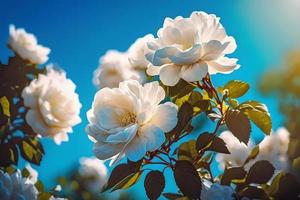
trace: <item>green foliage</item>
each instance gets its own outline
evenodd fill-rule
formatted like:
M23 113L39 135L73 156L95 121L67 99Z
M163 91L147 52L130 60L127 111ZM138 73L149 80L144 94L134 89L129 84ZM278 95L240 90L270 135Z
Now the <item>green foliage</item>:
M176 162L174 170L174 177L177 185L183 194L188 197L193 199L197 199L200 198L202 185L201 180L201 179L198 174L196 169L192 163L186 160L180 160Z
M231 80L233 81L229 81L223 88L223 91L227 90L227 96L231 98L237 98L243 96L249 89L249 84L246 83L242 81L236 80Z
M142 172L140 169L141 162L133 163L135 162L128 161L128 163L119 165L114 168L103 191L106 191L112 189L113 191L119 189L125 189L131 186L137 182Z
M264 160L260 161L258 161L253 165L252 165L248 173L246 178L246 182L249 183L264 184L268 182L273 175L275 170L275 169L272 164L268 161Z
M221 178L221 184L224 185L230 185L232 183L237 183L244 182L245 177L247 173L243 167L231 167L233 168L229 168L225 169L224 173Z
M233 134L236 137L242 142L244 142L247 146L247 144L249 140L251 128L250 122L246 115L242 112L238 110L228 110L228 112L226 114L226 119L225 117L226 124L228 128Z
M155 170L148 173L145 179L144 185L146 192L147 195L150 200L153 200L158 199L164 189L165 185L165 179L163 173L159 171Z
M245 161L243 165L246 165L249 161L253 160L258 156L259 152L259 145L256 146L252 149L250 154Z
M31 163L39 165L42 159L42 157L44 154L44 150L42 146L39 141L35 138L33 138L27 137L20 141L18 145L19 145L19 147L22 157Z
M219 137L213 134L211 134L207 132L206 132L204 133L203 133L197 138L196 147L198 151L212 151L220 153L230 154L230 153L227 148L225 142Z
M270 115L265 105L261 103L254 101L248 101L239 105L239 109L245 113L251 121L257 125L265 134L269 135L271 131L272 127L272 123Z
M189 141L184 143L183 143L179 146L178 151L178 159L181 160L187 160L191 162L193 162L196 157L198 154L196 147L196 141L192 140Z

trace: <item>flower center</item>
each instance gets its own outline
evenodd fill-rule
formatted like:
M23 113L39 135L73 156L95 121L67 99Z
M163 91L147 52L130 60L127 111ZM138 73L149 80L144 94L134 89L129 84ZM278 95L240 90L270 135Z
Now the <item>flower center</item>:
M130 124L132 124L136 122L136 115L132 113L127 113L123 114L120 118L120 123L122 126L126 126Z

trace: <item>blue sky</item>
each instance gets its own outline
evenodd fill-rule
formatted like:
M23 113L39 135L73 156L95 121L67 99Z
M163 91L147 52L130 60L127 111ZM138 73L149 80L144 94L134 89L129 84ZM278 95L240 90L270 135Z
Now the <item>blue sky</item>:
M276 128L282 124L281 119L277 110L276 99L261 97L255 89L256 79L266 70L281 64L283 56L289 51L300 46L300 24L296 20L300 18L299 14L300 4L298 0L255 0L251 1L247 0L168 0L160 1L148 0L130 1L112 0L108 1L92 0L88 1L72 0L63 1L59 0L44 1L32 0L23 1L11 0L2 0L0 8L0 58L2 62L6 62L10 52L6 47L9 24L14 24L18 27L24 27L27 31L35 34L41 44L52 49L49 62L56 63L66 71L68 76L76 83L81 102L83 106L81 111L82 123L74 128L74 133L70 135L70 142L64 143L60 146L55 145L53 141L47 139L43 140L46 152L45 156L40 167L35 167L39 170L40 177L48 186L53 184L54 178L59 175L63 175L68 169L78 162L79 157L92 155L92 144L87 138L84 128L87 123L85 112L89 109L96 90L92 83L92 75L98 64L98 59L109 49L116 49L125 51L135 39L149 33L155 34L158 29L162 24L165 17L189 16L192 11L204 11L219 16L228 33L236 38L238 49L232 56L239 58L240 69L229 75L216 75L213 79L218 86L232 79L239 79L249 82L252 87L245 99L254 99L267 103L273 118L273 127ZM253 129L253 135L258 141L263 137L259 129ZM140 184L131 190L136 191L144 184ZM170 191L175 190L173 184L166 189ZM138 195L145 195L140 189Z

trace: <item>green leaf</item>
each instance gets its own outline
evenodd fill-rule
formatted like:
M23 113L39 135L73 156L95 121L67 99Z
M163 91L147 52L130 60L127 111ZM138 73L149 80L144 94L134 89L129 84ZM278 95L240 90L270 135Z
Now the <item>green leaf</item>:
M45 188L44 189L44 185L39 179L35 184L35 186L39 192L44 192Z
M262 161L258 161L254 164L250 168L246 178L246 182L249 183L264 184L268 182L273 175L275 171L275 169L273 165L268 161L264 160L260 160Z
M125 184L126 187L126 180L130 181L130 178L140 171L140 166L141 162L133 162L129 161L128 163L121 164L117 166L113 169L106 185L103 189L103 192L115 187L118 185L119 185L119 187L125 186L121 184Z
M37 139L33 138L26 137L18 143L21 154L23 158L32 163L38 165L40 165L41 160L44 153L44 150L42 146Z
M230 185L231 182L240 183L238 182L243 182L244 179L247 173L244 169L243 167L232 167L234 168L229 168L225 169L224 173L221 178L221 184L224 185Z
M223 91L227 89L228 91L228 97L233 98L237 98L243 96L249 89L249 84L242 81L236 80L231 80L233 81L229 81L223 88Z
M259 153L259 145L256 146L252 149L250 154L245 161L243 165L246 165L250 160L254 160L257 156Z
M190 140L190 141L183 143L179 146L178 151L178 159L181 160L187 160L193 162L194 158L198 155L196 148L196 141L194 140Z
M176 97L179 98L184 96L188 94L193 91L195 87L190 84L182 79L180 79L180 80L175 86L169 87L163 86L167 88L166 89L168 96L172 97Z
M239 107L239 109L243 111L253 123L265 133L265 134L269 135L271 131L272 127L272 121L269 113L267 108L264 104L254 101L243 102Z
M1 144L0 147L0 167L9 167L11 165L17 165L18 161L18 153L17 149L15 145L7 144Z
M2 110L3 114L7 116L8 117L10 117L10 104L6 96L4 96L0 98L0 103Z
M184 160L180 160L176 162L174 169L174 177L177 185L181 191L185 196L187 196L192 199L198 199L200 198L202 185L201 180L196 169L192 163L188 161Z
M144 185L146 192L147 195L150 200L158 199L164 189L165 185L165 179L163 173L159 171L155 170L148 173L145 179L144 184Z
M119 189L126 189L130 187L136 183L139 179L143 171L139 171L134 173L133 173L129 175L124 179L119 182L113 187L112 192Z
M247 144L249 140L251 128L250 122L246 115L242 112L238 110L228 110L228 113L227 111L226 116L225 121L228 128L233 134L235 137L239 139L239 141L244 142L247 146Z
M198 151L201 150L214 151L219 153L230 154L230 153L225 143L222 139L215 135L205 132L198 136L196 144L196 147Z
M292 165L293 169L298 172L300 172L300 157L298 157L294 159Z
M289 173L282 173L277 180L278 182L278 189L274 196L275 199L298 199L298 198L300 194L300 184L296 177Z
M172 135L176 135L174 136L178 137L185 132L185 130L191 123L191 121L193 117L193 107L187 102L185 102L181 107L179 110L178 115L178 122L176 126L170 133Z

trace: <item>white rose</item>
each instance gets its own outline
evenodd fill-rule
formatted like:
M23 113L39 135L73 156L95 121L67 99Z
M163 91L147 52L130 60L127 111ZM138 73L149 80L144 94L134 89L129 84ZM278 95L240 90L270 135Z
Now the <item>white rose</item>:
M130 63L133 68L140 69L147 69L149 62L146 58L145 55L148 53L150 53L150 49L148 48L147 43L148 42L152 41L154 38L155 37L151 34L148 34L143 37L139 38L132 44L128 50L128 55Z
M202 184L201 199L204 200L233 200L234 189L229 186L224 186L217 183L215 183L213 184L208 181L204 180Z
M36 37L32 34L28 33L23 29L16 29L14 25L10 25L9 30L9 41L8 43L10 48L23 59L28 60L32 63L37 64L41 64L45 63L48 59L48 54L50 53L50 49L41 45L38 44L37 41Z
M13 200L17 199L30 200L36 200L38 196L38 191L34 185L34 184L30 179L22 177L21 171L19 170L10 175L0 170L0 196L2 200Z
M118 87L119 83L125 80L133 79L136 80L141 81L141 79L140 74L131 68L128 58L128 54L114 50L110 50L106 52L106 54L99 59L99 66L94 72L93 83L100 89L106 87L113 88Z
M153 51L145 56L153 64L148 66L147 73L152 76L159 75L161 80L165 85L172 86L176 84L179 80L181 78L189 82L198 81L202 79L207 73L211 74L222 73L227 74L238 68L237 59L228 58L226 55L234 52L236 48L236 44L234 38L227 35L225 29L219 22L220 18L203 12L193 12L189 18L177 17L175 19L167 18L165 20L162 28L157 32L158 38L148 43L148 47Z
M38 78L32 81L29 86L25 87L22 93L22 96L24 100L24 105L29 108L29 109L26 115L26 121L38 135L44 137L48 136L52 137L57 144L59 144L63 141L68 141L68 137L67 132L72 132L72 127L81 122L80 116L79 115L81 106L78 95L75 92L76 85L71 80L66 78L65 72L55 70L51 67L47 67L47 75L39 74Z
M220 134L220 138L222 138L226 144L227 147L230 153L231 154L223 154L221 153L217 154L216 159L219 163L219 169L224 169L226 165L227 166L235 167L242 166L245 161L250 154L252 149L254 146L252 141L248 141L248 145L242 143L229 131L225 131Z
M104 88L96 93L92 107L87 113L89 123L86 130L91 140L95 142L94 149L94 153L99 159L104 160L113 158L111 164L119 161L124 154L129 160L136 161L140 159L145 155L147 151L153 151L159 148L165 140L165 133L170 131L177 125L177 106L169 102L163 104L159 104L165 97L165 93L162 87L156 82L146 83L143 87L135 80L125 81L120 83L119 88Z
M80 163L79 172L80 176L88 178L87 184L87 188L92 192L97 193L95 192L100 192L107 180L107 175L108 171L106 166L105 166L104 162L96 158L88 158L84 157L80 159Z

